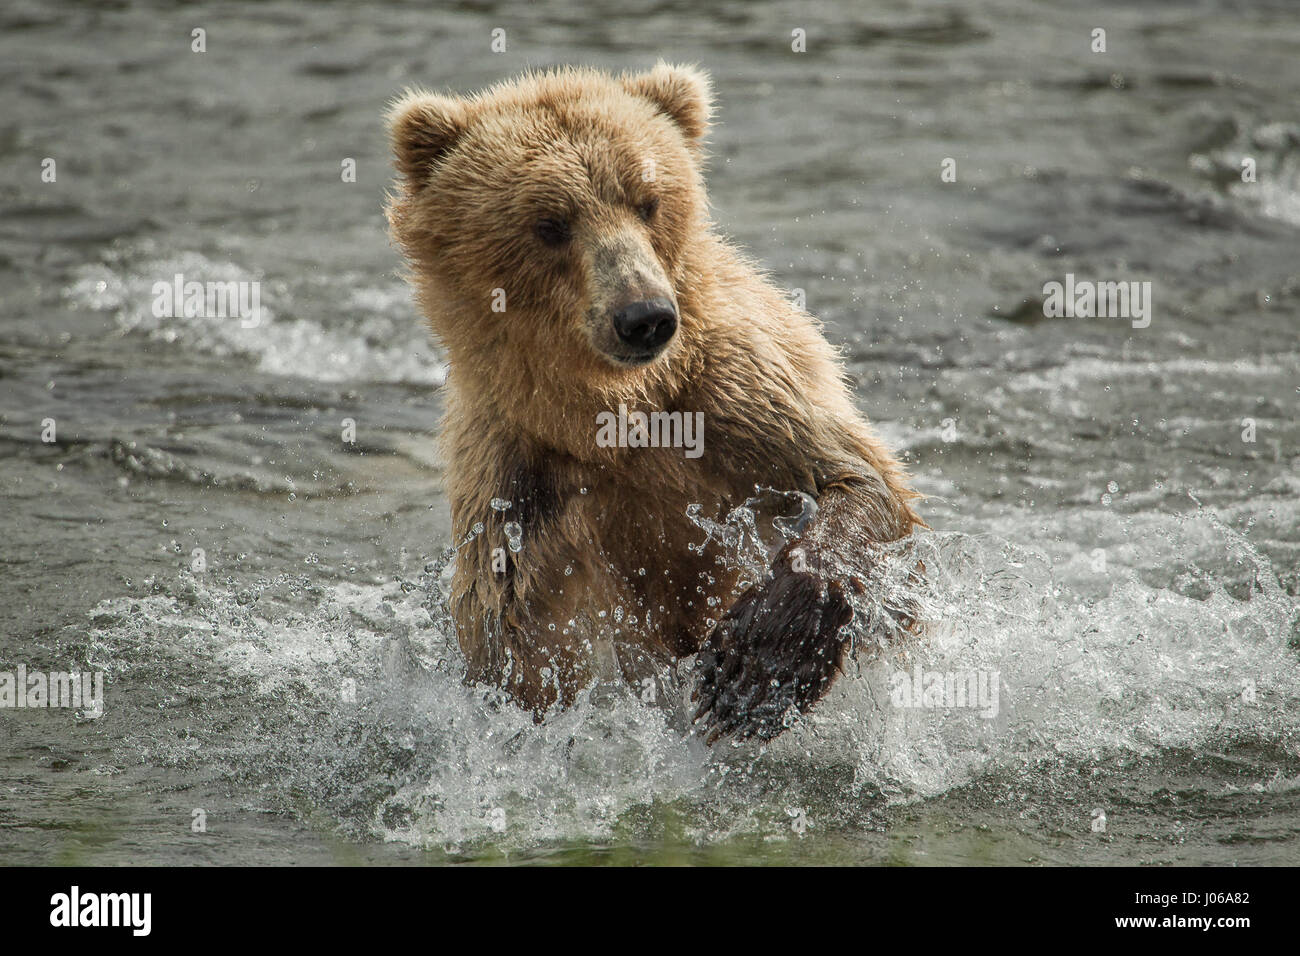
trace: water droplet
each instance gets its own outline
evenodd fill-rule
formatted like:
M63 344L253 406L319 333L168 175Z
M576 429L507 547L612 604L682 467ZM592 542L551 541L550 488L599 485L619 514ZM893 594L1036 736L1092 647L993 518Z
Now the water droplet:
M512 502L504 499L493 497L490 502L490 507L494 510L500 512L504 512L512 507Z
M504 527L505 532L509 549L513 552L519 552L522 548L522 526L517 522L507 522Z

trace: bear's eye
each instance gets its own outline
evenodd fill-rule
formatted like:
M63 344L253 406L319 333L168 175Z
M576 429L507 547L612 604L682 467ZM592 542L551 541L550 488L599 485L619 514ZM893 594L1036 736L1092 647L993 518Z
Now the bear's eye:
M659 208L660 200L657 198L653 198L642 203L637 206L637 213L643 221L649 222L655 215Z
M555 246L561 245L568 241L571 235L568 221L562 218L552 217L543 217L536 223L535 230L537 237L548 245Z

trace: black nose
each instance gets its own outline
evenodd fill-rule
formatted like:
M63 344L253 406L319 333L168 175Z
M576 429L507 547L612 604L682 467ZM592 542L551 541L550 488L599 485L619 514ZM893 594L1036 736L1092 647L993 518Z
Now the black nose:
M629 304L617 310L613 316L613 325L618 336L622 342L641 351L656 350L673 337L677 327L677 316L673 304L665 298L654 298Z

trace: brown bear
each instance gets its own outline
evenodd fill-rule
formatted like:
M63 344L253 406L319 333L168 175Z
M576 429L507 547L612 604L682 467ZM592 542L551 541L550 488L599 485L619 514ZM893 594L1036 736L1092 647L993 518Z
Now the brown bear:
M579 67L531 74L467 97L408 91L391 109L389 123L400 181L386 208L392 235L408 259L417 299L450 360L441 437L455 535L461 542L449 599L471 681L495 684L540 717L557 702L565 706L592 681L618 675L639 684L664 663L697 653L696 720L709 739L774 736L822 697L844 662L855 613L852 596L869 586L883 544L905 538L920 521L903 470L855 410L834 351L813 317L796 307L713 228L702 177L712 102L708 77L697 69L661 63L648 72L618 77ZM764 579L748 582L687 514L722 517L758 487L804 493L817 501L816 516L774 555Z

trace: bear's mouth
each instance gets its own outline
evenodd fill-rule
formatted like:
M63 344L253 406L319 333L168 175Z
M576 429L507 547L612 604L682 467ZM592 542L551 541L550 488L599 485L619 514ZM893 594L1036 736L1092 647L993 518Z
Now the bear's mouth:
M667 349L657 349L657 350L635 353L627 353L611 354L607 356L617 365L629 368L640 368L650 364L664 353Z

